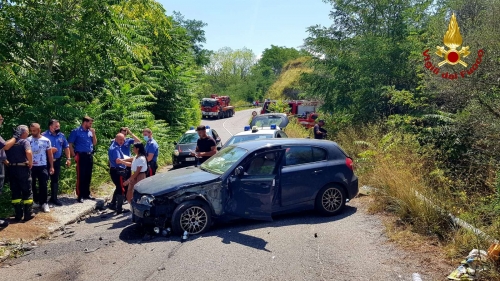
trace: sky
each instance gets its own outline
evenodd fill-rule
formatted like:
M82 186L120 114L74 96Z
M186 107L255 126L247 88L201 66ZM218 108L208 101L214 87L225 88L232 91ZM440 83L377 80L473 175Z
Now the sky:
M190 0L158 0L164 7L170 16L174 10L180 12L187 19L193 19L200 20L208 24L204 29L207 41L204 48L211 50L217 50L223 47L229 47L233 49L249 48L259 57L265 48L269 48L273 45L298 48L303 45L303 41L308 35L306 28L317 24L328 26L333 22L328 18L331 6L320 0Z

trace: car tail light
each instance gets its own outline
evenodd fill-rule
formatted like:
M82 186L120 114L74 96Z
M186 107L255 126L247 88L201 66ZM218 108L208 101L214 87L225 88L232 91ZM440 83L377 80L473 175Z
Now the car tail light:
M354 164L352 159L348 157L347 159L346 157L346 164L353 172L354 170Z

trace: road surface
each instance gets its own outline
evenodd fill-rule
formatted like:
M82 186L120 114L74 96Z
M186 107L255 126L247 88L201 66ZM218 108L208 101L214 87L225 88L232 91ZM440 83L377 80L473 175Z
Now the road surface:
M203 235L190 237L188 241L181 243L180 237L151 237L140 232L128 217L130 212L118 215L108 211L93 214L82 222L71 225L63 232L55 233L51 240L39 241L38 247L23 257L9 261L0 268L0 280L118 280L289 280L411 280L411 274L423 269L411 259L411 253L403 252L388 242L383 232L383 226L376 216L368 215L362 210L357 198L347 205L343 215L326 218L311 212L275 217L273 222L241 221L234 223L214 226L211 231ZM242 131L250 117L252 110L239 111L233 118L218 120L203 120L201 124L210 125L218 131L224 142L232 134Z

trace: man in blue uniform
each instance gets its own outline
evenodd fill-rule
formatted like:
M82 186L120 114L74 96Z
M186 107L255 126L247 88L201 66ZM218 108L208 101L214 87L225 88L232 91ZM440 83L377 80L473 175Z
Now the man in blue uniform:
M48 124L48 130L43 133L42 135L50 140L52 147L53 159L53 163L54 173L50 177L51 199L50 197L49 203L59 206L62 206L62 203L57 199L59 187L59 181L61 165L61 158L64 150L64 152L66 159L66 165L68 168L71 164L71 161L69 145L66 138L64 134L60 132L60 125L59 121L55 119L51 119Z
M109 208L116 210L117 214L122 214L122 206L125 199L126 189L122 183L128 179L127 174L126 165L121 164L119 160L125 159L125 156L121 148L121 147L125 142L125 136L120 133L115 136L115 142L110 146L108 150L108 154L110 166L110 175L113 182L115 186L115 190Z
M16 142L10 149L6 151L7 159L9 163L9 171L10 187L12 194L12 202L15 212L15 219L19 221L24 218L25 222L33 218L32 209L33 202L32 195L31 173L31 169L33 166L33 161L31 147L27 139L29 135L29 128L25 125L19 125L16 129L14 135Z
M83 199L96 200L90 194L90 188L93 165L93 150L97 142L95 131L92 127L93 119L87 116L82 119L82 126L71 131L68 141L69 142L71 155L75 158L76 163L77 181L76 186L77 202L83 203Z
M147 155L148 166L148 170L147 177L155 175L158 167L157 162L157 160L159 152L159 148L158 144L153 138L152 130L146 127L143 131L143 135L144 139L146 142L146 147L145 147Z
M131 156L130 149L130 145L131 147L134 143L138 143L142 141L130 131L128 127L121 127L119 133L125 136L125 139L123 145L120 145L123 154L130 157ZM116 146L116 139L114 139L111 143L111 145L115 144ZM127 134L128 135L132 136L132 138L126 138Z

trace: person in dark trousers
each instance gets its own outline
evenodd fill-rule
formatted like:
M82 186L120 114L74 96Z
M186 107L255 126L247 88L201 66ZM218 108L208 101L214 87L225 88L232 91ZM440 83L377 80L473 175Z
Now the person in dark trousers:
M125 142L125 136L120 133L116 135L114 143L110 146L108 150L108 154L110 166L110 175L113 182L115 186L115 190L113 194L112 200L109 206L110 209L115 210L119 214L123 212L122 205L125 200L126 190L124 183L128 178L127 175L128 174L125 165L120 162L125 159L123 151L122 152L121 147Z
M43 212L51 212L47 203L48 191L48 186L49 173L51 176L54 172L52 147L49 139L41 135L40 125L37 123L32 123L30 126L31 136L27 139L30 143L33 156L33 166L31 170L32 180L32 187L34 203L38 206L42 208ZM38 182L38 188L36 187Z
M203 163L207 160L213 155L217 154L217 147L216 142L212 137L208 136L206 132L206 127L203 125L199 125L196 130L200 138L197 140L197 144L195 152L191 152L191 154L199 159L199 164Z
M7 157L5 151L9 149L16 143L16 139L14 137L6 141L0 136L0 195L2 194L5 181L6 170L4 166L8 164ZM8 226L9 222L3 219L0 219L0 228L4 228ZM3 124L4 118L0 114L0 128Z
M159 152L159 148L158 144L153 138L152 130L146 127L143 131L143 136L146 143L145 147L147 155L148 168L147 177L149 177L155 175L158 167L157 162L157 160Z
M315 125L313 129L314 133L314 138L317 139L324 139L328 131L321 127L323 127L325 123L324 120L319 120L317 124Z
M95 200L90 193L90 187L92 175L93 163L93 151L94 147L97 143L97 140L95 131L92 127L93 119L87 116L82 119L82 126L71 131L68 141L69 142L71 155L75 158L77 177L76 187L77 201L83 203L83 199Z
M69 144L64 134L60 132L60 125L59 121L55 119L51 119L48 124L48 130L43 133L42 135L50 140L52 147L53 159L53 163L54 173L50 175L50 179L51 197L48 203L58 206L62 206L62 203L57 199L58 195L59 187L59 181L61 166L61 158L64 152L66 159L65 163L68 168L71 164L71 158L70 153Z
M15 212L15 220L19 221L22 220L27 221L33 218L32 207L33 203L32 194L31 173L31 169L33 166L33 160L31 148L29 141L27 141L29 134L29 128L25 125L19 125L16 129L14 135L16 142L10 149L6 151L7 159L9 163L9 171L10 187L12 194L12 202Z

